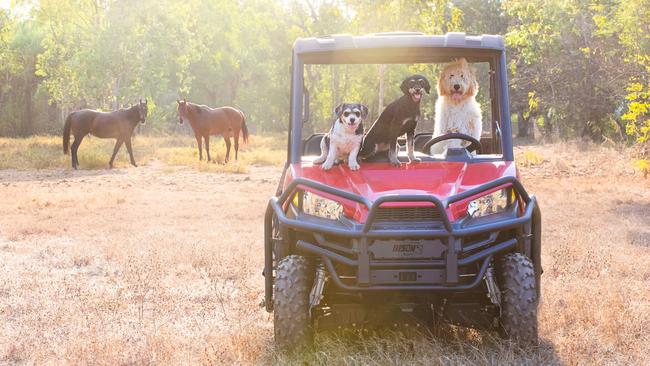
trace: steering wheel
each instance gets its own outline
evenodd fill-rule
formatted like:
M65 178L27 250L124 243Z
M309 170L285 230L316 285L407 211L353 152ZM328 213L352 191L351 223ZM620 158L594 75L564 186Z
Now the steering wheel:
M480 154L482 147L480 142L476 139L471 136L465 134L459 133L448 133L450 134L441 135L430 140L422 147L421 151L426 154L430 154L430 150L433 145L439 142L454 139L458 139L470 142L470 145L466 149L470 152L478 151L476 152Z

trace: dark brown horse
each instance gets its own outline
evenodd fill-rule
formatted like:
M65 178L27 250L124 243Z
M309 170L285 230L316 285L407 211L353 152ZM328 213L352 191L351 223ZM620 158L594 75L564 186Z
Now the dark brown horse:
M74 135L75 139L71 147L72 155L72 167L76 170L79 164L77 153L79 146L86 135L91 134L100 138L115 138L116 142L109 165L112 169L115 157L122 144L125 143L130 157L131 165L136 166L132 151L131 138L134 129L139 122L144 124L148 111L146 100L141 100L138 104L127 109L122 109L112 112L100 112L88 109L72 112L66 119L63 134L63 148L64 154L68 153L69 148L70 134Z
M242 133L243 141L248 142L249 135L245 121L245 116L243 112L237 109L230 107L211 108L206 106L178 100L178 105L179 123L183 124L184 119L188 121L194 132L199 151L199 160L202 160L202 139L205 139L205 147L208 161L211 161L209 146L209 139L210 135L219 135L223 136L227 149L226 156L224 161L228 163L231 145L230 137L234 137L235 157L236 161L238 157L239 141L240 132Z

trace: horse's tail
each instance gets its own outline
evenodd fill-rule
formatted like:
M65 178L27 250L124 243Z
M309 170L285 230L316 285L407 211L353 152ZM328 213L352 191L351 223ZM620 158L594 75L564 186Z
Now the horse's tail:
M249 132L246 123L246 118L243 112L240 111L242 118L242 129L243 141L246 143L248 143L249 137Z
M63 132L63 153L67 155L69 151L70 134L71 126L71 118L73 113L72 113L67 116L67 117L65 121Z

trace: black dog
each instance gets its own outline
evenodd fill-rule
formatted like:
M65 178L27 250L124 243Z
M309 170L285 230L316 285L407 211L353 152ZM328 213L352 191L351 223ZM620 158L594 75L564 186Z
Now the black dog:
M362 149L360 156L364 159L371 157L379 152L388 151L388 156L392 165L397 166L401 165L397 157L398 151L397 138L406 133L407 137L407 149L410 162L419 161L414 154L414 136L417 122L420 117L420 103L424 90L429 95L431 87L428 80L423 75L412 75L404 80L400 87L404 95L391 103L387 106L365 136Z

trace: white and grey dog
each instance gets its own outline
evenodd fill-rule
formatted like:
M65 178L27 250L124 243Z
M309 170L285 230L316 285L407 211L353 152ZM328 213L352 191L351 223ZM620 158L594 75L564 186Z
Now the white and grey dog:
M347 158L348 164L350 170L358 170L360 167L357 158L361 146L364 133L363 120L368 116L368 108L358 103L343 103L336 107L334 112L337 117L328 133L323 138L320 145L321 149L321 155L314 162L314 164L322 164L322 170L330 170L336 163Z

